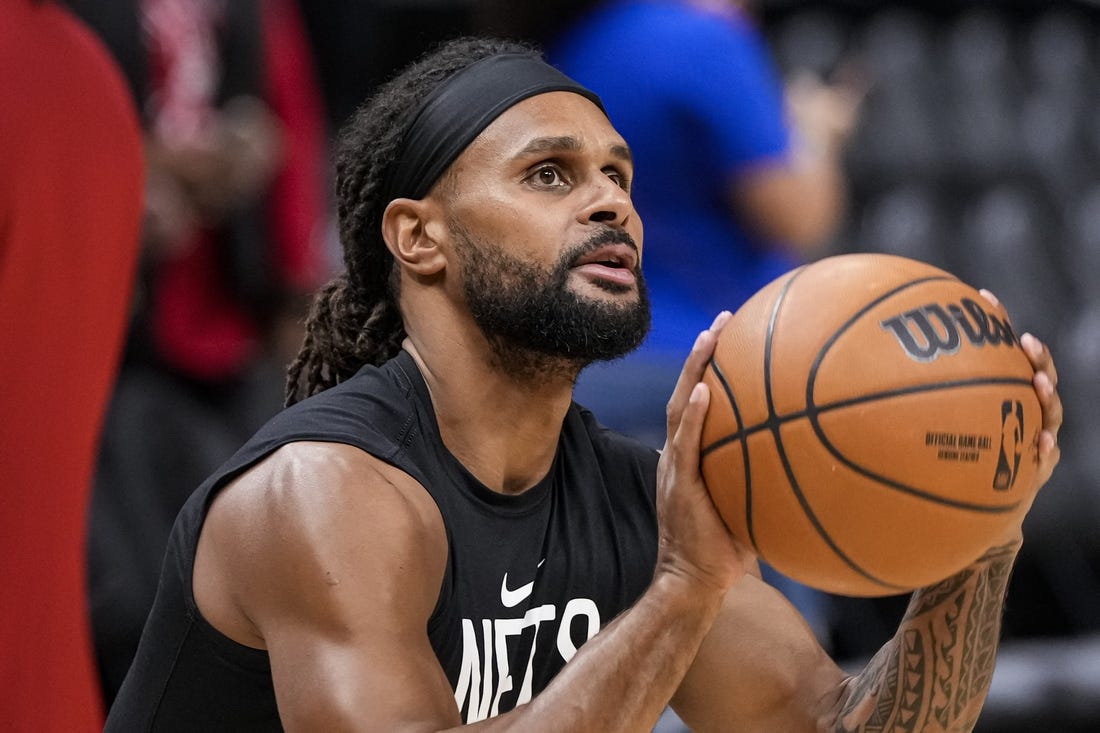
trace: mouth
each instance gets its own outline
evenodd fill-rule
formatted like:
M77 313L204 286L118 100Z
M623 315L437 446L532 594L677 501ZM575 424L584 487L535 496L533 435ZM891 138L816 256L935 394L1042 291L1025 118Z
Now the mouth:
M636 248L630 244L620 242L606 244L587 252L576 259L572 265L572 269L579 271L590 276L622 283L634 281L638 263L638 254Z

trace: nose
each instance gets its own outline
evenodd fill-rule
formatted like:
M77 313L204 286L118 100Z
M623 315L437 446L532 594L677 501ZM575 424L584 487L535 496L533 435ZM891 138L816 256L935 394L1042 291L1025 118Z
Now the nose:
M628 192L621 187L615 180L601 171L596 175L590 188L590 195L585 205L579 213L579 217L582 223L601 223L624 227L634 212L632 200Z

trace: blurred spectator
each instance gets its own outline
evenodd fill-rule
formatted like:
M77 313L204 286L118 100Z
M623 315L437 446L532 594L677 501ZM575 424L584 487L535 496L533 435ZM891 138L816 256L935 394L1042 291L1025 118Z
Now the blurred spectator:
M148 162L142 276L125 358L104 431L92 507L89 546L89 578L97 655L106 700L109 705L129 666L154 595L166 538L179 508L195 486L281 405L283 365L298 346L298 325L308 293L330 274L323 244L327 212L324 114L297 5L290 0L132 0L116 3L74 0L73 6L100 31L124 66L143 114Z
M139 121L122 74L94 34L53 1L7 0L0 4L0 287L0 379L4 392L0 422L0 577L4 599L0 604L0 724L7 733L86 732L103 729L103 714L95 675L85 582L84 542L96 443L120 355L137 256L141 213L142 151Z

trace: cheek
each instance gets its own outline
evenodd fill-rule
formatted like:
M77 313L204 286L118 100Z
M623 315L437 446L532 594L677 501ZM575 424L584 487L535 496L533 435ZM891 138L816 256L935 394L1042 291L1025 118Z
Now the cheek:
M545 207L520 206L515 201L507 202L501 199L486 199L479 205L457 213L460 221L470 236L480 241L493 244L513 256L544 265L555 262L563 246L562 227L554 222Z
M491 237L499 242L502 234L517 233L522 231L530 217L529 207L524 207L513 198L508 198L489 188L482 187L474 190L465 192L455 200L451 209L451 216L475 237Z

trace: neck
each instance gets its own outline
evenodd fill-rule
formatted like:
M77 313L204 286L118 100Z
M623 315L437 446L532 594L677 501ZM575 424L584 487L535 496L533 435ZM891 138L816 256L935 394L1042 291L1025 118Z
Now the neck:
M447 339L421 338L411 334L404 345L416 361L428 386L444 444L474 476L491 489L504 493L520 493L530 488L545 476L553 463L564 418L572 399L572 389L578 370L578 366L545 358L540 369L539 359L529 354L522 358L522 365L516 368L507 353L492 347L477 331L478 337L463 339L452 332Z

